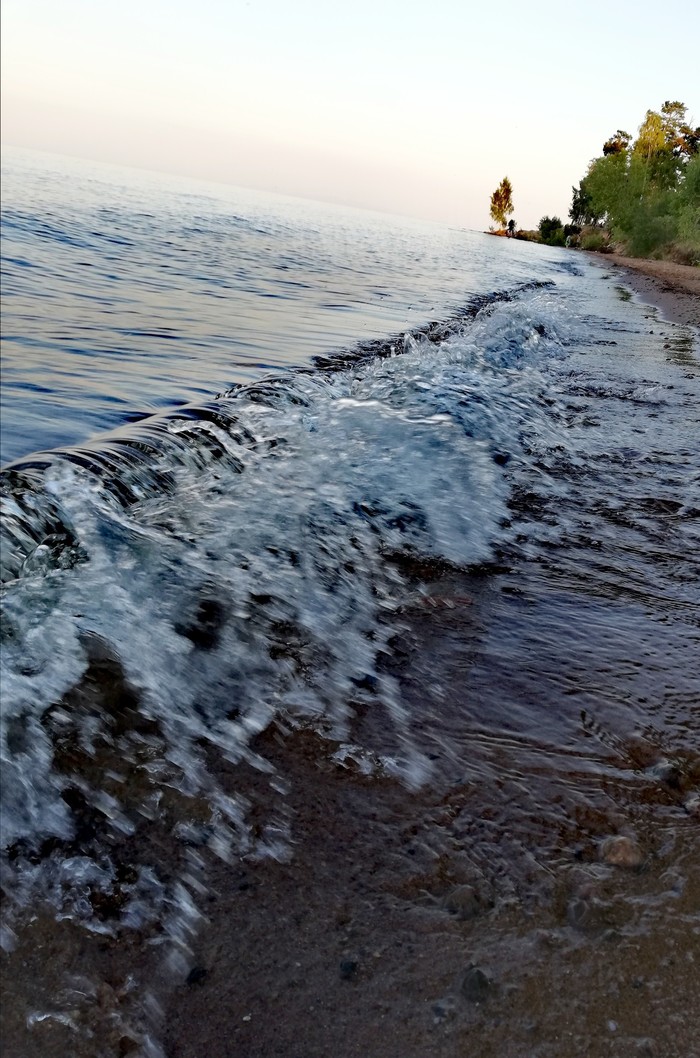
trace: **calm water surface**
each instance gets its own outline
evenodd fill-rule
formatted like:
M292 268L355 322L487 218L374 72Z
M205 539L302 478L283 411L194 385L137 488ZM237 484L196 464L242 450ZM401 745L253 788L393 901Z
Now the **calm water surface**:
M504 259L509 283L528 278L531 248L523 246L503 259L483 236L420 222L267 195L221 185L191 184L181 180L8 149L3 165L3 326L2 462L38 449L73 442L160 408L211 397L233 383L247 381L370 338L384 337L433 318L442 318L471 294L504 287Z

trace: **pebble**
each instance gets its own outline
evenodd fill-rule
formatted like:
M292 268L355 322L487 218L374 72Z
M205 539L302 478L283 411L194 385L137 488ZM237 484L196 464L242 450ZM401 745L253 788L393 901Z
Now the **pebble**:
M477 966L472 965L467 970L462 982L461 991L463 996L471 1002L478 1003L482 1002L487 999L492 989L492 983L488 976Z
M434 1023L438 1024L443 1021L455 1019L456 1013L454 1001L451 997L446 997L435 1002L432 1007L432 1012L434 1016Z
M686 812L693 817L700 817L700 794L691 794L685 801L683 806Z
M344 980L350 980L355 976L358 968L358 961L351 959L345 959L340 962L339 970L341 979Z
M475 917L482 911L482 902L474 888L467 884L459 886L453 890L444 898L443 905L446 910L461 920L467 920Z
M191 986L197 984L202 984L208 973L206 968L199 966L194 966L187 975L186 981L187 985Z
M605 863L626 868L636 868L642 865L644 858L641 848L635 839L622 835L617 835L605 839L600 846L600 857Z

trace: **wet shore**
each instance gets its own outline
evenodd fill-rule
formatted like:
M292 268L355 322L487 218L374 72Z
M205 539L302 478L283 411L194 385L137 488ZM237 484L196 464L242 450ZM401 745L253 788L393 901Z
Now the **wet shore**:
M213 847L206 799L181 795L157 760L158 738L114 659L96 656L81 684L63 699L55 762L111 796L121 782L127 815L140 803L154 806L132 835L117 836L105 826L110 800L89 806L72 790L82 844L106 842L117 871L111 890L89 890L91 917L84 922L29 906L16 922L18 943L4 956L3 1053L12 1056L235 1058L400 1058L523 1058L699 1058L700 1021L695 993L700 947L700 732L698 725L698 509L688 484L697 469L697 352L690 332L637 309L606 280L611 310L605 337L569 353L557 377L557 424L511 479L508 540L490 562L467 570L392 554L407 587L393 614L384 673L399 685L406 724L365 700L349 703L346 737L283 711L253 739L247 761L230 765L209 746L206 762L220 789L244 809L246 842L227 851ZM148 922L129 926L120 919L134 868L146 864L170 895ZM119 758L117 742L82 749L69 730L97 709L135 749L133 760ZM403 752L407 733L426 760L427 778L417 789L402 783L385 764Z
M589 260L622 276L643 301L659 308L667 320L700 328L700 268L671 262L627 257L615 254L599 254L590 252L586 254Z

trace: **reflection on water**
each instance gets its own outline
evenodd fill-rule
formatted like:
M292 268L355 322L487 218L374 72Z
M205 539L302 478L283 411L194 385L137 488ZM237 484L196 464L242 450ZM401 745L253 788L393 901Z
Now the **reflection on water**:
M669 362L678 364L697 371L700 365L695 352L697 341L691 328L682 328L678 327L667 339L664 343L664 347L667 351L667 358Z

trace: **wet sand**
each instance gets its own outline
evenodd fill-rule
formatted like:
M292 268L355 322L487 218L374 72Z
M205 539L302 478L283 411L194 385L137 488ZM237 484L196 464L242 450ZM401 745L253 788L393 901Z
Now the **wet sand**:
M327 748L314 737L302 735L279 739L279 763L290 778L294 852L290 861L242 864L234 871L220 869L209 924L199 942L197 971L178 987L168 1010L166 1048L172 1058L240 1056L420 1058L477 1054L482 1058L590 1056L594 1058L692 1058L698 1054L696 976L698 955L697 912L700 902L700 859L694 833L647 833L643 860L630 866L600 865L591 849L591 830L615 828L615 818L582 821L578 831L563 835L556 862L539 862L537 847L503 850L494 838L487 844L493 860L484 862L483 829L489 828L488 792L464 783L411 795L390 782L377 783L333 765ZM473 812L475 833L473 846L456 821ZM497 888L511 880L510 896Z
M569 749L553 752L554 733L517 731L519 712L537 688L544 704L563 669L571 674L572 717L586 700L584 680L604 684L607 658L575 672L566 649L522 647L533 669L517 693L521 670L503 678L493 670L482 636L484 621L508 625L521 610L522 600L507 573L483 580L449 575L435 582L435 605L409 612L401 663L402 687L435 767L429 783L413 793L381 773L365 777L356 766L334 761L335 744L305 730L272 729L259 738L257 749L275 768L274 776L249 774L243 782L262 833L270 820L287 821L292 856L215 866L209 920L196 947L197 973L177 988L167 1011L166 1050L169 1057L290 1058L418 1058L478 1055L482 1058L640 1058L698 1058L700 1022L695 976L700 955L700 851L697 794L700 787L700 755L695 746L669 758L664 739L619 717L619 703L600 690L596 724L582 714ZM356 718L356 741L391 754L392 731L369 712ZM562 590L555 577L530 615L534 626L547 627L548 593ZM431 707L438 680L448 688L438 711ZM504 717L501 731L492 718L500 704ZM568 640L563 622L553 639ZM285 802L271 794L282 782ZM469 720L482 711L490 720Z
M209 760L223 789L244 798L254 843L249 852L224 862L196 841L183 851L166 819L126 847L129 862L138 862L145 840L163 878L183 876L183 853L191 855L190 888L200 862L199 918L182 960L165 968L167 939L159 925L93 938L70 922L35 916L16 951L5 958L3 1054L13 1058L165 1055L169 1058L461 1058L472 1053L483 1058L699 1058L700 1018L696 996L700 940L700 750L672 729L639 731L632 717L619 716L619 688L604 690L609 657L584 658L577 673L564 615L553 603L563 584L549 576L535 605L527 582L504 571L475 576L446 571L432 580L431 604L408 600L403 637L392 664L434 769L429 781L415 791L385 773L376 762L396 751L396 729L385 714L358 707L349 738L373 752L339 761L336 741L289 719L277 721L254 741L258 766ZM521 659L504 657L498 672L483 631L489 623L504 628L522 616L524 606L535 637L555 615L554 634L539 651L526 641L521 648L532 670L524 676ZM566 696L552 724L571 714L574 738L562 737L563 730L518 729L520 714L539 695L544 709L556 688ZM693 692L679 679L677 716ZM178 805L177 816L196 819L197 805ZM145 1049L143 1029L164 1048ZM581 707L600 699L595 720ZM143 1019L146 991L153 1015Z
M666 261L659 261L637 258L630 258L615 254L602 254L587 252L588 259L607 270L624 277L625 281L646 302L659 308L668 321L700 327L700 268Z

